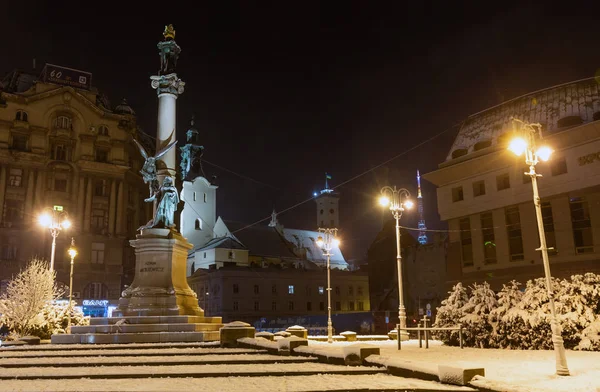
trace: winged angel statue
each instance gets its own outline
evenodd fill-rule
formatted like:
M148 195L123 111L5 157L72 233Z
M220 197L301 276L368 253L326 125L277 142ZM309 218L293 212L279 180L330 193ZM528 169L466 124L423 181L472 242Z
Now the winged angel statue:
M167 153L177 142L177 140L172 142L157 152L156 156L150 156L145 149L137 140L133 139L139 149L141 154L146 161L140 171L140 172L145 183L149 184L149 197L144 201L152 202L158 199L158 205L153 219L145 225L139 228L166 227L174 227L174 214L179 199L176 188L173 186L171 177L165 177L162 187L160 185L157 176L157 171L156 164L157 160Z

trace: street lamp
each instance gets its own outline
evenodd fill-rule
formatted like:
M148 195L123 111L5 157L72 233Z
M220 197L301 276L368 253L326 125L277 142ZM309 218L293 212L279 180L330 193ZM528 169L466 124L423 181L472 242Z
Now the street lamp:
M74 245L74 238L72 238L71 245L69 249L68 248L68 253L71 259L70 264L70 273L69 294L68 317L67 329L67 333L71 334L71 321L72 303L73 281L73 273L74 259L77 254L77 251Z
M71 222L67 218L66 213L56 207L41 214L38 219L39 220L39 224L43 227L49 228L53 239L52 242L51 258L50 265L50 270L53 271L54 269L54 264L56 244L56 238L62 229L67 229L71 227Z
M333 343L332 332L331 309L331 295L330 272L330 256L332 255L331 251L334 247L338 247L340 243L339 239L336 238L338 228L319 228L318 231L324 235L318 237L316 243L325 252L323 253L327 258L327 289L328 311L327 334L328 332L328 343Z
M513 122L521 124L521 135L513 139L510 143L508 149L519 156L525 153L525 160L527 165L529 165L529 171L523 174L530 176L532 181L533 195L533 199L535 208L540 240L540 246L537 250L541 251L542 255L546 281L547 291L551 313L551 322L552 338L556 359L556 375L568 376L569 374L563 342L561 327L556 318L556 314L547 247L540 202L537 180L541 175L536 173L535 167L539 160L547 161L554 150L547 146L537 147L536 141L542 139L542 126L538 123L527 123L517 119L513 118Z
M409 209L413 207L413 202L409 200L410 192L404 188L397 189L396 187L392 188L388 186L384 186L381 190L381 196L379 200L382 206L388 206L396 221L396 237L397 259L398 288L399 296L399 306L398 310L399 318L399 326L397 330L399 349L402 340L401 335L405 336L404 340L408 340L408 334L406 330L406 312L404 304L403 293L402 265L401 250L401 245L400 238L401 238L399 221L405 209Z

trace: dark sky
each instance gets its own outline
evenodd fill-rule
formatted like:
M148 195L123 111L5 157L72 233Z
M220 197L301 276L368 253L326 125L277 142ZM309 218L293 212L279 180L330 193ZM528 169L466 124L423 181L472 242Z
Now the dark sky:
M11 2L0 16L2 30L0 71L1 75L15 68L30 69L36 57L39 71L45 62L93 72L93 84L116 105L124 96L136 111L141 125L148 134L156 134L157 97L148 80L160 68L156 45L166 24L172 23L177 31L176 41L182 48L177 70L187 89L178 99L178 134L181 145L193 112L205 147L205 173L218 176L218 216L253 223L269 217L272 208L283 212L278 218L287 227L316 229L316 208L310 194L323 187L325 171L333 176L331 183L341 194L341 234L347 258L362 258L381 227L382 217L392 218L375 204L381 185L403 186L416 193L415 171L430 172L446 157L460 122L467 116L517 96L557 84L593 76L600 68L600 11L593 1L555 2L442 2L407 5L402 2L355 1L335 2L164 2L160 11L147 1L140 10L121 2ZM427 226L444 230L436 211L435 186L423 183ZM416 213L403 216L402 224L416 227Z

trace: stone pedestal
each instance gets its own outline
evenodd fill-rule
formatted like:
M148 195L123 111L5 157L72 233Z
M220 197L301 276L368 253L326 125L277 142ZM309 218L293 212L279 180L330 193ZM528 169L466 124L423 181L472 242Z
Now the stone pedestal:
M199 307L196 294L188 285L186 275L186 263L188 251L193 247L185 238L175 231L168 229L153 229L143 229L141 233L137 235L137 239L129 241L135 249L136 261L135 277L130 287L123 291L118 307L113 311L113 317L132 316L157 316L180 315L203 316L205 312Z

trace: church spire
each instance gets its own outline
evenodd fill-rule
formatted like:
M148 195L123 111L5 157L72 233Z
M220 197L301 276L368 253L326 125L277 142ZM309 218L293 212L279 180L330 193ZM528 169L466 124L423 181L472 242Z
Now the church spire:
M420 177L420 173L417 169L417 183L418 187L417 198L419 218L418 225L419 230L418 241L421 244L426 244L428 240L426 232L426 228L424 216L423 206L423 202L421 190Z

